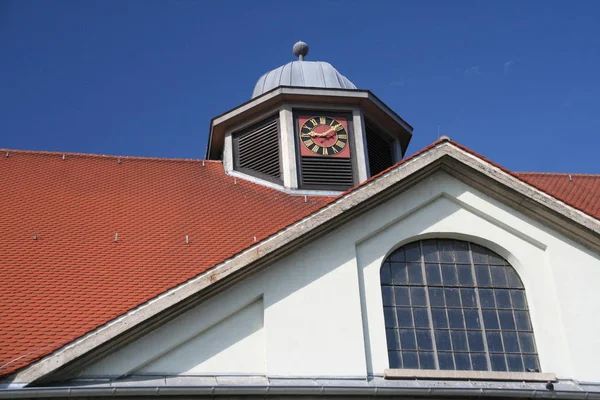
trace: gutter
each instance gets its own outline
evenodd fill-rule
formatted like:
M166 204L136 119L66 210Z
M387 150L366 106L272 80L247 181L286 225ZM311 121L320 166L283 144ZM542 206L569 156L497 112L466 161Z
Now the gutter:
M246 395L257 396L319 396L323 397L332 396L402 396L425 397L457 397L540 398L567 399L600 399L600 392L557 390L478 388L412 387L408 388L392 387L370 387L315 385L308 386L278 385L214 385L212 386L183 386L119 387L53 387L12 389L0 390L0 399L62 397L66 398L91 397L106 398L110 397L165 396L242 396Z

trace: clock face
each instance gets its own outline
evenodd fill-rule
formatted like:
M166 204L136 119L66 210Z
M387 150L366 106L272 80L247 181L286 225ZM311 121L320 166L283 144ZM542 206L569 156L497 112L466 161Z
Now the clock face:
M348 135L347 128L347 119L339 117L335 118L327 116L307 116L298 118L301 151L301 155L306 156L349 157Z

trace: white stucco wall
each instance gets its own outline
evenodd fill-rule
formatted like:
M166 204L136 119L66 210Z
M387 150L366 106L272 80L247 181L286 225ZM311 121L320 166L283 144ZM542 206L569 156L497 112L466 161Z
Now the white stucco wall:
M363 377L367 374L381 375L388 365L379 276L379 268L385 256L398 246L422 237L451 237L469 240L483 245L503 256L516 268L525 285L542 371L556 373L559 378L570 378L585 381L600 381L600 372L596 372L595 360L600 358L600 339L596 333L600 330L600 296L596 295L596 282L600 281L600 257L449 176L441 172L320 239L206 302L166 325L82 372L81 376L118 375L137 372L184 374L265 374L271 376L314 376ZM194 343L190 348L215 348L236 356L213 356L209 364L202 351L186 351L186 368L177 368L185 343ZM226 321L228 331L238 320L239 331L235 341L225 335L215 335L215 326ZM244 362L234 362L240 353L248 356ZM249 323L257 329L247 329Z

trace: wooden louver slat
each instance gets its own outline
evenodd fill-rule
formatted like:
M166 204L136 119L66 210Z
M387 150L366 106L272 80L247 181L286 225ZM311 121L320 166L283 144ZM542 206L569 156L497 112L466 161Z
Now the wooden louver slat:
M278 118L274 117L261 122L241 132L234 135L234 151L235 169L244 172L252 174L262 178L280 180L281 176L280 163L279 138L279 122Z
M392 140L385 137L385 133L382 132L371 123L367 122L365 126L366 130L367 150L369 159L370 176L373 176L385 170L394 164L394 157L393 144Z
M325 190L345 190L350 188L354 185L354 181L351 158L339 158L309 157L303 156L301 159L301 183L304 188L311 188Z

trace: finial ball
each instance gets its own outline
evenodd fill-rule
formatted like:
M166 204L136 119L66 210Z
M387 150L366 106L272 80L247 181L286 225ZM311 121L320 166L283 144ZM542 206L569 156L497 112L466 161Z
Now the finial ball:
M304 42L303 41L299 41L293 45L293 54L298 57L302 60L309 53L309 49L308 45Z

